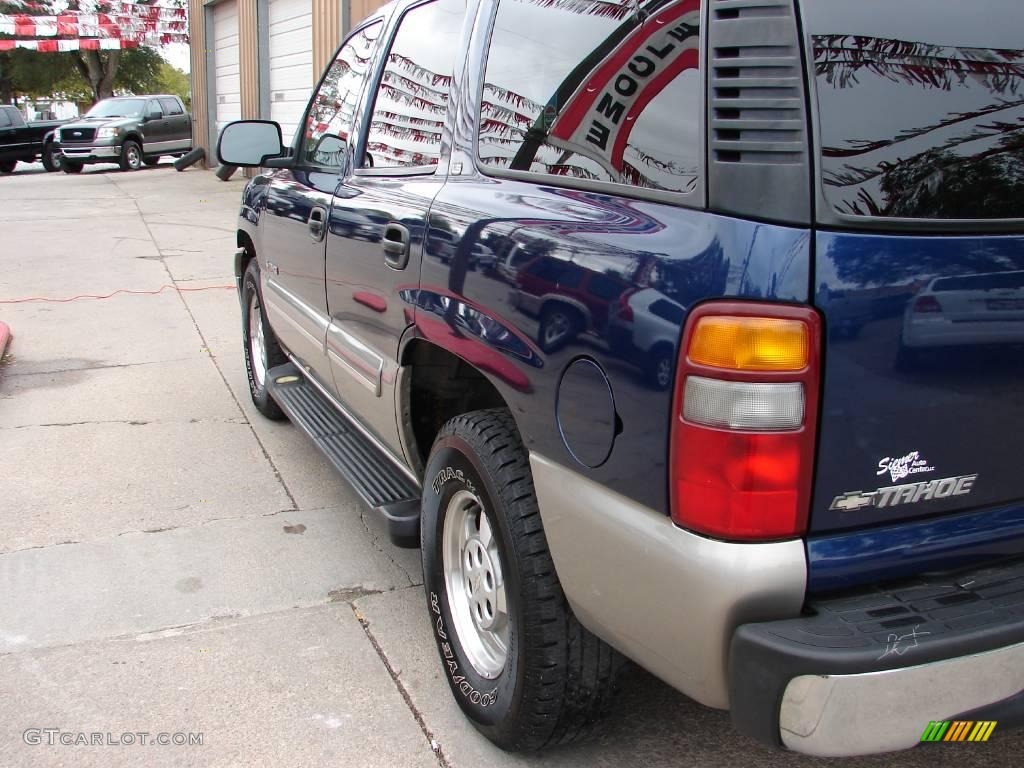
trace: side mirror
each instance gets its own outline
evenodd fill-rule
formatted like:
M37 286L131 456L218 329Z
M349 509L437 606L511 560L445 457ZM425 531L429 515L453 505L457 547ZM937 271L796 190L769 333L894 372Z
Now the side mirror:
M278 123L270 121L250 120L232 122L223 129L218 141L217 154L219 162L223 165L231 165L239 167L261 167L269 159L281 156L285 150L282 144L281 128Z
M152 111L145 114L145 121L150 121L159 120L163 118L162 112Z
M343 164L344 154L347 148L347 144L341 137L331 134L325 134L317 141L312 154L316 162L322 165L339 167Z

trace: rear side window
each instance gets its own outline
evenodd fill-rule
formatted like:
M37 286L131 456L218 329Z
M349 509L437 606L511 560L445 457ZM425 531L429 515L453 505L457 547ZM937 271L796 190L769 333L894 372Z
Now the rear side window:
M610 301L618 297L624 292L626 285L622 282L600 274L593 274L589 284L590 292L598 298Z
M559 282L560 277L565 271L565 263L554 259L546 258L541 258L526 268L526 272L536 278L553 283Z
M652 304L650 309L652 314L675 325L682 325L685 313L683 308L679 305L664 299L659 299Z
M575 264L567 264L557 279L559 286L564 289L572 289L577 288L582 284L583 278L586 272Z
M0 127L9 127L13 124L9 115L8 110L4 109L0 109Z
M1024 4L1018 0L973 0L969 3L941 3L930 0L860 0L842 3L802 3L805 27L809 33L818 114L822 196L837 215L926 219L1024 219Z
M184 113L182 108L179 104L176 99L167 98L163 98L159 100L165 115L170 116L177 115L181 115Z
M499 0L486 65L479 121L478 155L484 169L535 173L689 194L699 190L702 147L700 127L704 114L699 72L700 0L678 0L661 4L658 10L641 10L637 4L574 0L562 3L545 0Z
M403 16L386 59L370 122L363 166L377 168L434 166L439 162L442 131L447 110L455 60L466 8L465 0L435 0L411 9Z

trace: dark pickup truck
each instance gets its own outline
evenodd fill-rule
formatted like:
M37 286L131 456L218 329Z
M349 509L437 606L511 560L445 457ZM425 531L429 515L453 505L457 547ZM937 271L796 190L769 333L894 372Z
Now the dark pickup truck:
M46 121L26 123L19 109L9 105L0 105L0 173L8 174L14 171L18 162L32 163L40 158L47 171L56 171L61 169L61 155L56 146L54 132L66 121Z
M1024 2L979 0L969 3L808 0L399 0L359 23L330 65L289 148L275 122L230 123L219 138L221 163L264 168L242 193L235 262L251 398L260 411L304 429L401 542L421 546L425 603L442 673L468 720L503 749L535 749L580 736L607 707L623 656L705 705L729 710L736 729L774 747L832 757L898 750L937 738L995 741L1024 715L1024 471Z
M178 157L192 150L191 118L179 96L164 94L107 98L98 102L78 120L62 126L57 135L65 173L73 174L81 172L84 165L98 163L116 163L125 171L139 170L143 165L155 166L163 155Z

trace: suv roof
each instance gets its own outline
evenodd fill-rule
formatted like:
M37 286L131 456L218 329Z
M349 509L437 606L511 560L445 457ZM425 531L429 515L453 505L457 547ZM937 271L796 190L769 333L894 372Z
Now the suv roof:
M174 94L156 93L151 94L124 95L108 97L100 101L127 100L145 98L173 98L180 99L180 97Z

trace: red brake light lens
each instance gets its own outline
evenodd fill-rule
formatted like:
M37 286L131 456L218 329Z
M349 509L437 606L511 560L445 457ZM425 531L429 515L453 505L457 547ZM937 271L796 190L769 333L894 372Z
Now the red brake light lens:
M936 297L931 295L925 295L917 298L913 306L914 313L942 313L942 307Z
M719 538L733 540L759 540L797 536L805 526L806 515L801 513L799 489L800 485L801 441L798 433L768 434L741 433L689 426L684 423L677 455L673 465L677 470L674 485L677 508L676 522L684 527Z
M741 541L760 541L793 538L806 532L810 502L817 415L821 328L819 316L810 308L768 304L713 302L692 310L684 331L674 403L670 469L672 518L682 527L717 538ZM798 370L751 370L737 362L732 369L693 361L691 354L694 341L700 342L698 327L736 328L737 356L719 355L717 359L745 360L742 350L750 348L742 330L759 323L765 328L780 320L787 322L776 325L792 335L795 322L805 333L807 354ZM686 403L687 393L701 398L700 403Z
M633 309L629 302L630 297L635 293L637 289L626 289L619 297L616 302L616 307L615 311L618 318L625 322L631 322L635 319Z

